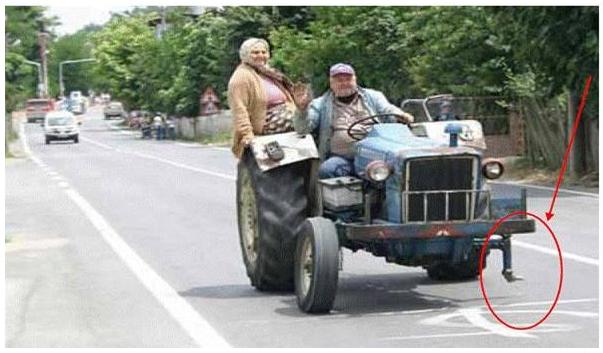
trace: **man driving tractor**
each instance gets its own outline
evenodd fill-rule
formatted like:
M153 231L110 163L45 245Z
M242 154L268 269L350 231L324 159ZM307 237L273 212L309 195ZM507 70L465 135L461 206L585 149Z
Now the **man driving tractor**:
M354 175L354 148L356 141L348 132L351 126L356 133L361 133L365 126L355 123L364 118L378 114L394 114L401 118L404 123L411 123L415 118L389 102L382 92L358 86L355 72L352 66L343 63L339 63L332 66L329 71L329 79L330 89L321 96L311 101L306 115L297 119L295 126L297 132L301 134L311 133L318 138L318 146L321 163L318 174L320 179Z

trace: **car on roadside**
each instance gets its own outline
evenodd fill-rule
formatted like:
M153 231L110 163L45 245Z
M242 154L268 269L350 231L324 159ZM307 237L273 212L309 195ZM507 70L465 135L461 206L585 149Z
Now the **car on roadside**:
M27 100L26 105L26 117L28 123L32 122L43 121L47 113L55 109L55 104L53 99L47 98L36 98Z
M104 117L105 119L109 119L115 117L120 118L124 118L126 115L125 111L121 102L113 101L104 107L103 111Z
M42 125L44 130L45 142L47 144L54 140L71 140L75 143L79 143L79 134L78 121L73 113L66 111L54 111L46 114Z

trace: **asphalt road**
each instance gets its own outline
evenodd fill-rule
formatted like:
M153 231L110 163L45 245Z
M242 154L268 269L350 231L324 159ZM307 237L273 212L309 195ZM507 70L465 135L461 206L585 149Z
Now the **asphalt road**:
M424 270L393 265L366 253L344 251L344 262L333 312L328 315L306 315L299 312L292 293L259 293L249 285L242 262L236 229L235 182L236 161L228 149L169 141L141 140L138 134L117 130L111 122L103 121L99 109L92 109L84 118L79 145L68 142L45 145L41 127L30 123L23 128L33 158L8 160L6 164L6 299L6 347L181 347L204 346L269 347L599 347L598 234L598 195L560 191L551 225L563 251L563 288L556 308L544 323L531 330L512 330L499 323L487 309L477 281L443 283L429 280ZM483 277L491 303L500 317L513 326L527 326L541 319L553 302L559 281L559 262L554 243L544 226L538 226L536 233L514 237L514 271L526 280L509 284L499 275L503 263L498 252L493 252ZM528 187L528 210L544 217L553 191ZM495 184L492 189L503 194L520 193L517 185Z

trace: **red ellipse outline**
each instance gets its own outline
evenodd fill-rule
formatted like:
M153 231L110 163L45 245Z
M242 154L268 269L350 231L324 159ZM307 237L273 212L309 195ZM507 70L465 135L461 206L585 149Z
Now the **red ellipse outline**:
M563 261L561 249L555 234L546 222L536 215L526 211L515 211L499 219L489 231L486 237L485 243L482 246L480 255L479 268L480 286L483 297L489 310L498 321L509 328L517 330L528 330L534 328L544 322L552 312L556 306L560 296L563 280ZM503 222L507 219L519 215L528 215L540 221L547 229L551 235L555 243L559 257L560 275L558 288L555 299L549 310L540 320L533 324L528 326L515 326L506 322L496 314L489 301L484 287L482 271L483 269L483 263L485 256L485 251L487 248L490 237L492 236L494 232L500 225Z

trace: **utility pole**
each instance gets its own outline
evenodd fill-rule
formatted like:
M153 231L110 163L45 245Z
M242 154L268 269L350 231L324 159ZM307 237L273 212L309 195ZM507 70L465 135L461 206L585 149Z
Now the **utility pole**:
M42 32L38 32L38 41L40 49L41 66L42 70L43 82L43 87L42 91L43 97L48 97L48 82L47 59L47 52L46 48L49 35L47 32L40 31Z

